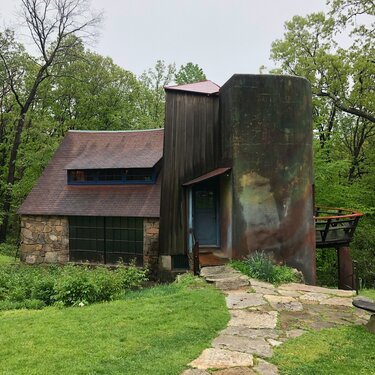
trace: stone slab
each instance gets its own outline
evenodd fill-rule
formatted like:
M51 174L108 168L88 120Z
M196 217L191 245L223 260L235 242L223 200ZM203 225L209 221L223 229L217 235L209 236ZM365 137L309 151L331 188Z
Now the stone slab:
M254 369L258 374L263 375L278 375L279 373L277 367L274 365L261 359L258 359L258 362Z
M274 295L278 295L278 293L276 289L266 288L264 288L260 286L252 286L253 289L256 293L261 294Z
M185 370L181 375L210 375L207 371L198 369L187 369L189 370Z
M351 297L355 295L355 291L349 291L345 290L333 289L316 286L303 284L294 283L291 283L287 284L283 284L278 287L279 290L288 290L306 292L321 293L330 294L343 297Z
M302 296L300 295L302 294L296 291L280 289L277 289L278 294L283 295L281 296L296 297Z
M229 326L224 330L220 333L226 335L239 336L251 338L272 338L276 339L280 336L279 335L274 329L256 329L250 328L243 326Z
M245 326L249 328L254 328L258 329L267 328L272 329L276 327L277 319L277 315L278 315L276 311L262 312L257 311L237 310L231 310L230 312L231 316L231 320L229 321L228 326Z
M296 338L306 333L307 331L300 329L293 329L285 332L287 338L293 339L291 338Z
M231 368L212 372L212 374L219 375L256 375L258 374L251 369L247 367L234 367L236 368Z
M298 311L302 311L303 309L303 305L297 300L293 297L284 296L266 295L263 297L269 302L271 306L277 310Z
M267 339L267 341L272 347L276 347L281 345L284 342L272 339Z
M237 293L228 293L228 294L226 298L227 307L231 309L240 309L250 307L259 306L267 303L260 294L241 292L243 293L239 293L235 292Z
M203 267L200 272L200 275L204 277L209 276L215 275L219 274L224 273L228 270L228 267L224 266L211 266L207 267ZM234 271L234 272L236 271L230 268L230 270Z
M250 338L237 336L225 335L220 335L213 341L212 345L214 348L225 349L233 351L242 352L250 354L254 354L258 356L268 358L272 356L272 352L271 345L265 339L261 338Z
M250 282L251 286L255 286L264 288L269 289L275 289L275 286L273 284L266 282L251 278L250 277Z
M368 322L365 327L368 331L375 334L375 314L372 314Z
M351 307L352 305L352 300L351 298L339 297L334 297L323 300L319 303L322 305L343 306L346 306Z
M302 301L304 303L318 303L330 297L330 295L328 294L319 293L313 292L309 292L300 296L300 301Z
M239 352L235 352L223 349L209 348L211 349L205 349L198 358L191 362L189 366L199 369L204 369L202 370L213 368L220 369L234 367L244 367L253 366L253 356L250 354Z
M220 289L223 290L233 290L243 288L249 286L249 281L247 277L245 276L241 276L237 277L215 281L215 286Z
M206 281L209 282L213 282L225 280L235 278L240 276L242 276L238 274L233 272L227 272L223 273L217 274L205 276Z

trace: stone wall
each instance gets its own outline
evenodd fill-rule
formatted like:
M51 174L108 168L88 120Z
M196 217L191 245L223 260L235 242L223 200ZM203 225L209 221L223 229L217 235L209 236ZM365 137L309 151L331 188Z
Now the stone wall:
M69 225L67 217L53 216L37 216L25 215L21 217L21 248L20 250L21 260L29 264L50 263L65 263L69 261ZM144 266L149 267L152 272L157 269L159 246L159 218L144 218Z
M25 215L21 217L21 245L20 252L21 260L29 264L50 263L66 263L69 259L69 231L68 218L60 216L37 216Z
M144 266L147 266L153 273L157 271L158 260L159 252L159 218L144 218Z

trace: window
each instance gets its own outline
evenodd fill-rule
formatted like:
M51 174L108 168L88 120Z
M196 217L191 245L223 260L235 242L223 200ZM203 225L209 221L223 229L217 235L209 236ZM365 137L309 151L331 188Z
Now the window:
M72 170L68 170L68 184L72 185L107 184L151 184L155 183L156 176L154 168L130 168L128 169L92 169Z
M120 261L127 263L135 259L137 265L143 266L143 218L129 217L87 217L73 216L69 218L69 239L70 261L81 262L89 261L95 263L103 263L114 264Z

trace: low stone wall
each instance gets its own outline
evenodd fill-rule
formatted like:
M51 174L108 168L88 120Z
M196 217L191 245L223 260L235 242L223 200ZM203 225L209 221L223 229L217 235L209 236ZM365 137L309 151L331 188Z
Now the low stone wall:
M20 252L21 260L29 264L50 263L66 263L69 259L69 226L67 217L55 216L37 216L25 215L21 217L21 243Z
M158 259L159 253L159 218L144 218L144 266L147 266L151 271L153 273L157 272Z
M25 215L21 217L21 242L20 255L22 261L29 264L52 263L65 263L69 261L69 223L67 217L53 216L39 216ZM159 244L159 218L144 218L144 254L143 259L145 265L153 272L157 271Z

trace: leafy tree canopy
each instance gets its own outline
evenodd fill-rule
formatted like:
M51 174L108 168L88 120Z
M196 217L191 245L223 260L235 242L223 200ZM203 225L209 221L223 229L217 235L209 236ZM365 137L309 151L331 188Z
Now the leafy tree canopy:
M175 82L178 84L184 84L197 82L201 81L206 80L206 77L202 69L197 65L199 64L194 64L191 62L189 62L185 65L181 65L180 69L179 70L175 75Z

